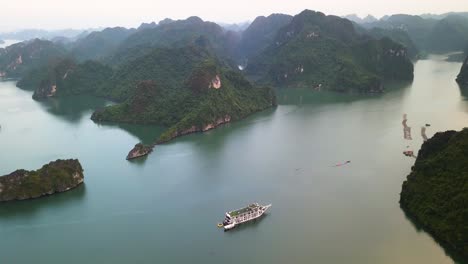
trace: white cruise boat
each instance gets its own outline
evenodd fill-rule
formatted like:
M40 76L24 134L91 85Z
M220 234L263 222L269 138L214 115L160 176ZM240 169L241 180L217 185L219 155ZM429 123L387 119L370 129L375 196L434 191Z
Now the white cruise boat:
M271 204L263 206L258 204L257 202L246 207L225 213L225 218L222 224L223 230L228 230L233 228L240 224L256 219L262 216L267 210L271 205Z

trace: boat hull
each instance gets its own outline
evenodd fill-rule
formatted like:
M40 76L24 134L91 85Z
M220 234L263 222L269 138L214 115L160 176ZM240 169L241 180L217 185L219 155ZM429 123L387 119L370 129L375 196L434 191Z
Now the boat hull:
M224 225L224 230L227 231L232 229L239 225L261 218L266 212L269 207L271 207L271 204L266 206L261 206L259 210L255 212L250 214L246 214L238 216L233 217L232 221L233 222L228 224Z

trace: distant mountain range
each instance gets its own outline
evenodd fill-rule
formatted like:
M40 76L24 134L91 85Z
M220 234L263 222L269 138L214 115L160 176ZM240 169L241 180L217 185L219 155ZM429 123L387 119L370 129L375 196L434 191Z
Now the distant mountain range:
M393 31L398 30L406 32L419 51L425 53L435 52L442 53L461 50L468 44L468 13L460 13L452 12L440 15L424 15L420 16L400 14L384 17L377 21L365 22L361 19L353 19L352 15L349 18L362 27L368 29L379 28Z
M18 40L22 41L29 40L37 38L51 40L55 38L65 38L73 40L77 39L81 36L93 31L99 31L103 28L97 28L95 29L72 29L52 30L32 29L28 29L11 32L0 33L0 39L7 39Z
M371 15L367 15L366 17L362 18L355 14L350 14L342 17L345 18L351 21L359 24L366 23L370 23L378 21L378 19Z
M141 24L138 28L108 28L91 32L75 32L63 37L55 36L49 40L35 39L16 44L0 50L0 76L19 78L18 86L35 91L34 98L42 100L52 96L71 96L84 93L111 99L121 104L96 112L93 120L160 124L169 127L163 141L179 135L213 128L222 123L242 118L249 114L275 105L274 90L264 87L306 87L317 90L329 90L347 93L375 93L385 91L385 80L411 81L413 77L413 65L411 60L417 59L420 53L428 51L452 51L468 45L465 32L467 24L463 15L450 14L440 20L404 15L396 15L378 20L370 16L359 23L335 16L327 16L319 12L306 10L295 16L280 14L257 17L251 24L233 25L221 25L194 17L181 20L164 19L158 23L153 22Z
M461 16L468 17L468 12L447 12L449 13L439 14L424 14L420 15L422 18L427 19L435 19L440 20L446 18L446 17L456 15Z
M382 79L412 79L412 66L408 59L418 52L404 31L386 29L369 31L352 24L348 20L333 16L326 16L321 13L307 10L293 17L281 14L273 14L267 17L258 17L242 32L228 30L215 23L204 21L196 16L183 20L176 20L165 19L157 24L153 22L141 25L138 29L110 28L89 33L74 41L67 42L56 38L52 41L58 49L64 50L59 56L70 58L79 63L88 60L94 60L114 68L119 68L128 63L153 52L154 48L182 48L197 42L230 68L236 68L238 64L246 65L246 73L261 83L277 86L318 86L322 89L365 92L382 90ZM13 64L4 63L4 74L11 75L17 71ZM52 45L51 43L39 40L31 42L37 44ZM29 47L25 43L14 48ZM37 63L46 59L38 58Z

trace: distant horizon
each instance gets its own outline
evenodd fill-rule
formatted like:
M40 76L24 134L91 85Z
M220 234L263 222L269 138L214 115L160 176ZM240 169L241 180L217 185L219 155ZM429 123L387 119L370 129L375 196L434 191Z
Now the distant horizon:
M154 23L158 24L162 21L166 19L179 20L184 20L193 16L189 16L184 18L176 18L178 19L168 17L157 21L156 20L150 21L144 21L140 23L135 26L115 25L102 26L90 27L75 28L71 27L65 28L19 28L14 30L4 31L0 31L0 34L5 34L12 33L29 30L40 30L52 32L55 31L60 31L73 30L80 31L97 30L101 30L107 28L123 27L128 29L133 28L137 28L144 23ZM361 15L356 13L350 13L345 15L327 14L325 15L333 15L341 17L355 15L362 19L368 16L372 16L379 20L386 16L401 15L411 15L415 16L432 15L436 16L445 14L450 13L463 13L468 11L447 11L449 12L437 13L429 13L415 14L399 13L391 14L380 16L376 16L372 14L365 14ZM197 16L195 17L200 17L203 21L216 23L220 25L241 25L247 23L251 23L258 17L262 16L266 17L273 14L282 14L294 16L307 9L305 9L295 14L276 13L272 13L267 15L260 15L256 17L251 20L247 20L236 22L213 21L204 19L203 17ZM312 11L322 12L318 10L314 10Z
M57 30L66 29L75 29L79 30L93 28L119 27L133 28L137 27L142 23L147 23L160 21L166 18L177 20L196 15L205 21L211 21L216 23L233 24L253 21L257 16L267 16L274 13L295 15L306 9L319 11L328 15L345 16L353 13L363 18L369 14L377 18L387 15L400 14L416 15L431 14L442 14L450 12L468 12L468 6L460 1L454 0L439 1L435 0L428 0L423 3L415 0L394 0L392 6L382 0L356 0L351 3L343 0L314 1L292 0L286 4L264 0L253 1L239 0L235 2L227 1L201 0L194 2L175 0L168 2L157 0L112 1L108 0L95 1L91 0L72 1L54 0L33 1L27 0L18 0L2 3L2 10L0 20L0 32L6 33L29 29Z

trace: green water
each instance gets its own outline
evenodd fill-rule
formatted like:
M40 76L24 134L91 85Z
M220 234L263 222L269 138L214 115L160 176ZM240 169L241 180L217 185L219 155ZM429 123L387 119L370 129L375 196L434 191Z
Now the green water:
M440 130L460 129L468 125L468 103L454 81L461 64L445 62L440 56L415 63L415 82L405 85L395 85L391 91L383 95L361 97L297 90L279 93L280 106L207 133L188 136L158 147L145 159L129 163L124 159L131 147L139 141L151 142L161 132L162 128L127 125L97 125L89 119L93 109L103 107L108 102L87 97L71 98L39 103L31 100L31 92L18 89L13 82L0 82L0 176L19 168L35 169L56 158L79 158L85 170L85 185L67 193L30 201L0 204L0 263L373 263L454 263L445 251L427 234L419 229L406 218L398 203L401 185L415 160L401 155L408 145L416 151L421 145L420 126L430 122L428 137ZM273 203L270 213L261 220L225 233L216 227L225 211L241 207L252 202ZM413 129L413 141L404 141L401 121L404 113L408 114L408 123ZM351 164L341 167L331 166L351 159Z

